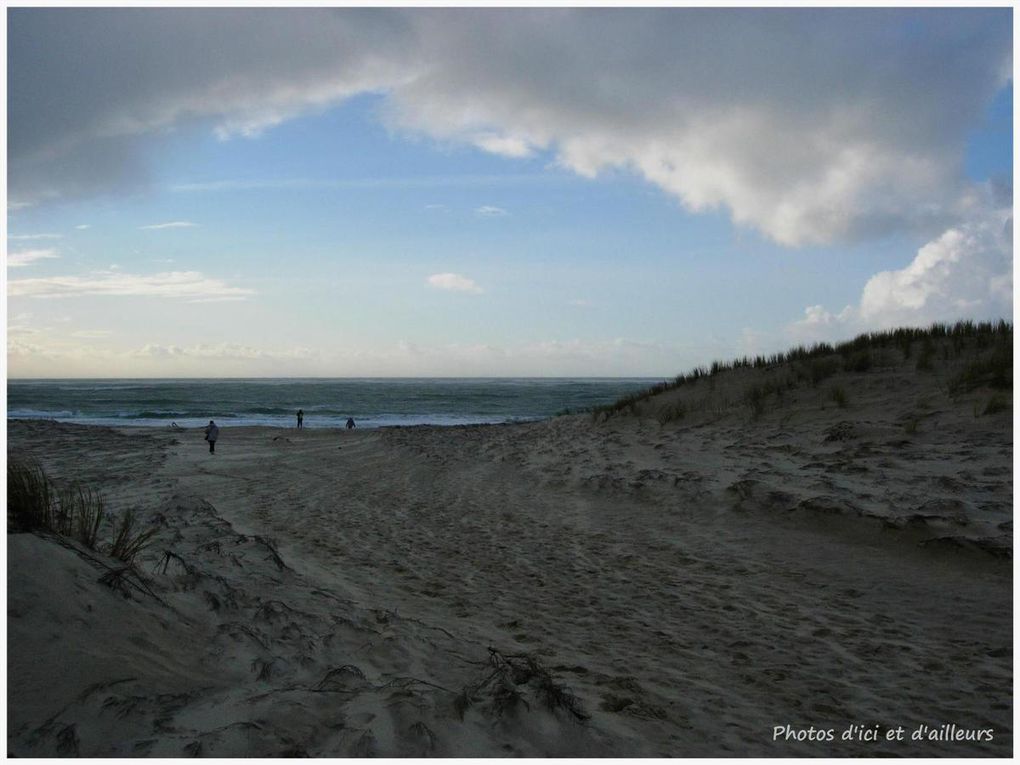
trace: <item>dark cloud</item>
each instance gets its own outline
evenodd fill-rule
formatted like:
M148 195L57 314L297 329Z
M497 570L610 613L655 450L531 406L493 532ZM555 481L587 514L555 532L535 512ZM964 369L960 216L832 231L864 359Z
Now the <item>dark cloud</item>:
M331 106L360 91L384 92L390 125L512 156L550 149L562 165L588 176L614 166L638 173L696 210L726 207L736 222L754 226L780 242L799 244L857 237L930 222L952 207L963 186L960 170L968 132L1011 72L1011 9L407 9L61 9L14 9L9 12L9 182L12 199L27 201L120 188L142 181L146 142L166 128L204 122L224 136L252 134L299 114Z

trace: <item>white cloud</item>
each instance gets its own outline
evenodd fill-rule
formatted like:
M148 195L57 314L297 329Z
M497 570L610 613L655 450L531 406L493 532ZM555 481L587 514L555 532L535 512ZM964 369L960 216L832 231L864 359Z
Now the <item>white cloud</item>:
M144 182L149 137L186 123L215 124L219 136L250 135L364 92L383 95L385 118L392 127L513 157L548 151L559 165L588 178L614 168L636 173L696 211L726 209L737 223L757 228L778 242L793 245L849 240L906 228L944 225L966 184L960 170L969 135L996 91L1008 82L1012 68L1010 9L891 8L399 9L30 9L13 9L9 23L9 168L11 195L15 202L130 188ZM109 72L140 72L146 76L111 78ZM75 50L75 57L56 57L54 50Z
M99 339L107 337L113 333L109 330L78 330L71 333L71 337L86 339Z
M27 266L37 261L47 259L54 259L60 257L53 249L40 249L38 250L30 250L13 253L8 253L7 264L8 268L18 268Z
M426 281L426 285L436 288L445 290L458 291L479 294L484 290L476 284L472 279L455 273L441 273L429 276Z
M108 336L97 330L58 336L41 332L30 335L8 336L9 371L14 377L82 376L86 377L133 376L164 377L170 375L190 376L241 375L263 376L284 374L299 367L309 372L320 371L315 366L321 355L317 350L302 347L286 349L259 348L239 343L198 344L188 345L150 343L141 347L119 348L112 344L90 345L89 339L104 339Z
M471 139L476 146L488 152L512 158L523 158L531 156L534 152L533 147L526 141L520 138L511 136L488 134L480 134Z
M148 225L139 227L140 229L147 230L153 230L177 228L186 228L195 227L199 224L187 221L175 221L165 223Z
M951 228L920 248L911 262L902 269L879 272L870 278L865 285L858 305L848 305L835 315L819 304L805 308L805 317L789 326L790 333L797 338L809 340L829 340L848 337L864 331L902 326L924 326L937 321L949 322L961 319L996 319L1012 317L1012 211L1008 210L975 211L969 220Z
M32 240L55 239L59 239L64 236L60 234L41 234L19 235L13 235L8 235L8 240L13 241Z
M1012 315L1012 216L1009 211L985 216L950 229L920 249L912 262L902 270L878 272L865 286L860 303L861 320L869 325L887 327L901 324L965 318L1007 317Z
M300 374L311 376L559 376L670 376L702 360L705 347L672 345L624 338L582 339L559 338L503 346L483 343L434 344L403 341L390 344L369 343L362 347L343 347L329 341L327 349L303 347L280 348L264 347L244 342L204 343L152 341L140 346L117 347L112 339L92 346L86 339L42 334L7 337L12 377L103 376L165 377L170 376L284 376Z
M489 205L484 205L475 209L475 213L480 216L485 217L500 217L508 215L508 213L505 209Z
M254 290L230 286L219 280L205 276L199 272L166 272L149 275L143 275L107 271L93 273L86 276L59 276L43 278L9 280L8 285L8 295L12 297L56 298L90 295L115 296L140 296L195 301L226 300L243 300L254 294Z
M82 225L77 225L74 227L78 230L86 230L91 228L91 224L80 224Z

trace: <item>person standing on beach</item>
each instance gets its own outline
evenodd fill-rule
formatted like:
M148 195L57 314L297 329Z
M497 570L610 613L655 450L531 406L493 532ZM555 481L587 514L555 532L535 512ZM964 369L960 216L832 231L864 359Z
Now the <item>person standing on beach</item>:
M215 443L218 437L219 432L219 428L212 419L209 424L205 429L205 440L208 440L210 454L215 454Z
M302 430L303 426L303 410L299 409L297 412L297 428Z
M346 424L346 428L349 429L353 429L356 427L354 419L350 416L347 420Z

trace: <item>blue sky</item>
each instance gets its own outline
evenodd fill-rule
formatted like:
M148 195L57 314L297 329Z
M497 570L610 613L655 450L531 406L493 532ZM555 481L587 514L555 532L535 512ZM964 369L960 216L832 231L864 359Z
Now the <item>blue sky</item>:
M8 236L8 372L10 376L671 376L695 364L906 323L1012 316L1012 69L1008 10L957 15L918 11L889 17L861 11L844 19L815 14L688 15L681 9L604 16L578 11L535 19L526 11L508 12L497 25L485 14L399 12L390 20L339 13L315 25L322 53L282 45L312 34L302 10L271 22L243 9L209 17L191 10L81 17L67 10L16 16L8 28L11 62ZM722 70L714 53L683 50L659 28L712 29L721 50L743 51ZM785 54L781 38L807 29L820 38L838 34L843 50ZM222 35L224 43L208 61L189 61L186 74L163 75L188 45ZM896 23L914 35L901 51L882 53L873 73L860 74ZM335 61L328 42L378 33L382 46L365 53L354 43ZM569 62L542 36L550 25L578 38ZM137 67L139 82L116 91L102 74L129 62ZM584 49L594 25L633 57ZM675 75L694 65L715 68L721 90ZM158 46L127 45L122 34L154 34L163 29ZM744 80L764 68L762 87L742 93ZM532 58L516 56L520 40L536 49ZM278 46L259 32L264 23L280 36ZM254 54L263 73L249 82Z

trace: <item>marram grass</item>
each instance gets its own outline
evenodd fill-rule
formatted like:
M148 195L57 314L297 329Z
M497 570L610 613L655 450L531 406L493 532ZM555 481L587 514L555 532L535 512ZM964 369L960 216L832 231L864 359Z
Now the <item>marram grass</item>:
M840 372L863 373L875 366L875 352L887 348L900 350L904 359L909 359L916 344L920 344L917 370L930 370L936 342L944 344L944 358L962 353L968 343L976 350L993 349L986 358L975 361L949 382L950 393L965 392L981 386L1002 389L1012 388L1012 324L1003 320L996 322L976 322L967 320L953 324L935 323L926 328L906 328L861 334L851 340L836 344L819 343L810 347L798 346L784 353L739 358L729 362L714 361L709 367L702 366L607 405L591 408L591 415L597 419L620 414L636 414L638 404L659 394L705 380L710 382L721 373L743 368L772 369L789 364L798 381L808 381L814 386ZM764 410L763 398L770 391L751 389L745 398L756 416Z
M87 548L106 553L129 564L150 542L156 529L138 530L134 512L129 510L120 519L119 523L105 509L105 502L101 493L89 487L73 484L57 489L37 462L11 458L8 463L8 505L7 512L9 532L48 532L73 539ZM104 522L112 526L112 539L103 546L99 541L100 531Z

